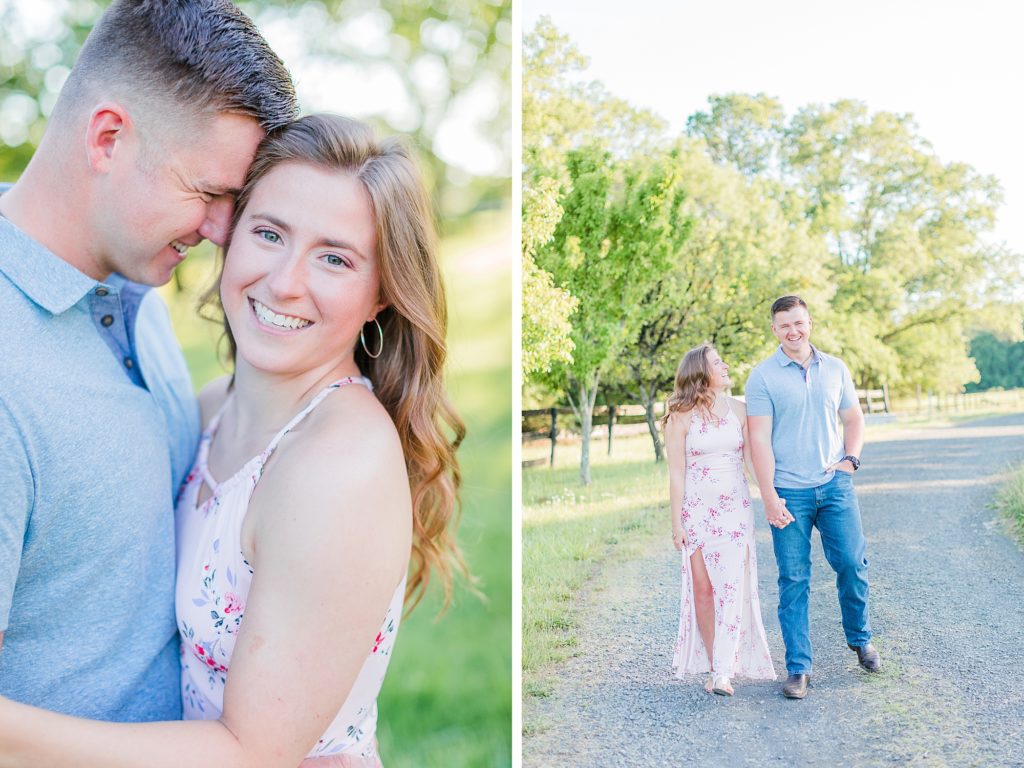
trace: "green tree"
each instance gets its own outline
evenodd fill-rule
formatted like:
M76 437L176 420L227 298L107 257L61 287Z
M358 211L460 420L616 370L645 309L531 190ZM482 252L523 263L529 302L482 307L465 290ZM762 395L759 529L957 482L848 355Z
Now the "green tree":
M593 411L602 376L636 330L640 300L649 292L676 253L686 229L679 212L683 196L676 163L662 158L643 162L615 163L604 148L591 147L569 151L566 164L571 186L564 189L560 204L564 212L549 243L537 251L537 264L553 275L555 283L580 301L572 317L573 363L553 367L552 376L556 384L561 385L580 423L582 433L581 482L590 484L589 450Z
M524 186L543 176L565 180L565 158L570 150L598 144L619 160L636 153L656 149L663 139L666 127L665 122L648 110L637 109L610 94L600 82L583 80L582 75L590 61L544 15L523 41L523 60L522 133Z
M942 163L909 116L882 112L871 114L861 103L845 101L826 107L807 107L798 112L789 126L786 166L807 193L805 212L813 230L824 235L833 255L830 272L837 287L832 309L860 332L844 338L844 354L864 384L885 382L949 390L978 377L967 353L967 328L979 311L992 311L991 295L993 268L1000 255L985 244L984 235L992 229L1001 194L997 181L961 163Z
M719 164L731 164L741 173L749 177L769 178L769 173L777 177L785 125L785 114L781 102L762 93L755 95L740 94L714 95L709 97L710 112L696 112L688 118L686 130L689 136L704 139L709 155Z
M537 249L549 240L563 212L558 202L559 189L570 185L566 161L569 151L586 145L599 146L616 158L627 156L635 147L651 148L664 130L664 123L649 112L634 110L625 102L609 95L599 83L580 80L589 60L544 16L524 41L523 112L522 359L524 382L539 381L538 376L549 373L554 362L571 363L574 343L569 333L571 313L579 306L579 299L555 284L554 277L540 265L535 257Z
M967 386L968 391L981 391L993 388L1001 388L1006 389L1024 387L1024 341L1015 341L1006 339L989 332L977 334L971 341L970 353L980 374L980 381Z
M562 210L557 201L557 183L554 179L542 178L531 188L524 190L522 244L522 297L521 362L524 381L534 374L550 372L555 363L571 363L573 346L570 317L578 305L578 300L563 289L555 286L551 274L537 266L534 256L538 248L549 242L562 215Z
M952 390L978 377L966 350L971 330L980 326L1005 333L1021 325L1021 303L1011 287L1019 284L1022 257L988 242L1001 195L997 181L961 163L944 163L938 158L909 115L871 111L855 100L803 107L787 123L777 100L763 94L711 96L709 111L695 114L688 123L689 134L705 139L709 156L765 183L764 192L778 200L791 222L806 221L810 237L820 239L831 255L823 283L834 288L828 308L815 310L818 342L826 329L862 385L890 384Z
M733 368L733 381L742 382L754 362L772 348L772 339L768 331L768 310L773 299L787 292L800 292L811 303L827 303L823 264L829 255L820 241L809 236L805 222L790 223L780 204L765 192L763 182L745 176L730 166L712 162L702 142L683 139L678 143L674 156L686 195L681 211L689 228L674 260L640 303L638 331L619 356L612 383L644 406L657 462L664 457L654 412L655 404L673 390L676 367L688 349L709 340Z

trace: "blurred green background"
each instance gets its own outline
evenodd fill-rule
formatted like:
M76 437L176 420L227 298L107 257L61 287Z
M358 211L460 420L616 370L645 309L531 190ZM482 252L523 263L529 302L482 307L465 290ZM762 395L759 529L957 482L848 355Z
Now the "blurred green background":
M331 111L366 120L383 132L410 135L434 191L442 238L442 264L448 283L450 330L449 391L469 430L460 454L464 484L460 541L479 594L464 582L457 584L452 607L438 618L442 598L436 585L402 628L381 697L378 734L383 762L390 768L444 766L511 766L511 273L515 248L512 240L510 78L512 32L510 0L261 0L237 3L255 21L294 76L303 112ZM0 0L0 181L16 181L41 138L52 106L85 37L108 2L89 0ZM225 371L218 359L219 328L196 315L198 296L214 280L214 250L206 244L193 250L163 293L197 387Z

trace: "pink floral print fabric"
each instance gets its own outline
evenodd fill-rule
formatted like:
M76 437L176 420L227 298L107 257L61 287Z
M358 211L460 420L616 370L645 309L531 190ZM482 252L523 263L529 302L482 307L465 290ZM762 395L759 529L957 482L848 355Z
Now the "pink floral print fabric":
M689 541L682 554L682 589L679 627L673 658L673 671L677 677L711 671L712 659L704 645L697 625L693 592L693 580L690 557L700 551L712 585L715 608L715 638L712 652L715 673L757 679L775 679L762 621L757 588L757 571L753 513L747 480L743 470L743 436L739 418L730 410L722 420L693 412L685 447L686 468L683 506L679 513Z
M182 691L184 719L218 719L222 711L224 691L237 635L243 622L253 570L241 552L241 529L252 493L279 441L332 391L349 384L371 385L366 378L345 378L328 386L274 438L268 447L225 482L217 483L209 474L206 459L220 419L220 412L213 418L203 434L194 467L187 479L179 498L176 515L177 551L176 613L181 641ZM312 765L379 766L376 742L377 698L388 666L404 602L405 582L403 578L396 588L377 635L367 651L367 657L348 696L332 723L307 755L307 760L320 757ZM205 480L213 491L207 500L197 505L198 493Z

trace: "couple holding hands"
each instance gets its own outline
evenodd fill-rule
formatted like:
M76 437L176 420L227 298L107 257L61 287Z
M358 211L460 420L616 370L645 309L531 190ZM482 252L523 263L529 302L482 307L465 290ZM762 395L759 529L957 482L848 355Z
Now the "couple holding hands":
M771 327L780 347L752 370L745 387L745 403L729 397L729 367L708 343L689 351L681 361L663 422L669 465L673 541L682 556L682 600L672 668L677 676L707 673L706 691L731 696L731 678L776 679L762 623L758 593L753 511L744 467L759 484L779 571L779 616L788 676L781 691L787 698L804 699L812 673L809 610L812 527L819 530L826 559L835 572L845 640L865 670L879 671L882 660L872 645L869 617L866 547L852 475L859 468L865 422L849 371L842 361L810 345L812 322L806 303L798 296L783 296L771 306Z

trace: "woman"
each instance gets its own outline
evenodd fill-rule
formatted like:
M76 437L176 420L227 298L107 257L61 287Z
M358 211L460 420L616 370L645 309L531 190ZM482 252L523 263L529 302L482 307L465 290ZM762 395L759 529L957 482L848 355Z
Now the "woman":
M669 464L673 543L682 552L682 594L679 629L672 667L677 677L709 672L704 690L723 695L733 695L732 676L775 680L760 613L752 507L743 464L750 464L744 404L726 395L731 385L728 367L710 344L703 344L687 352L677 370L674 394L669 398L663 423Z
M453 454L465 431L442 390L446 307L432 236L430 208L414 165L400 142L376 142L367 126L335 116L309 116L263 142L238 200L218 289L236 373L209 386L199 395L206 428L194 468L179 498L177 597L185 722L122 725L84 721L0 700L0 766L298 766L380 766L375 737L376 703L405 601L414 607L435 570L448 591L452 566L460 562L449 532L460 478Z

